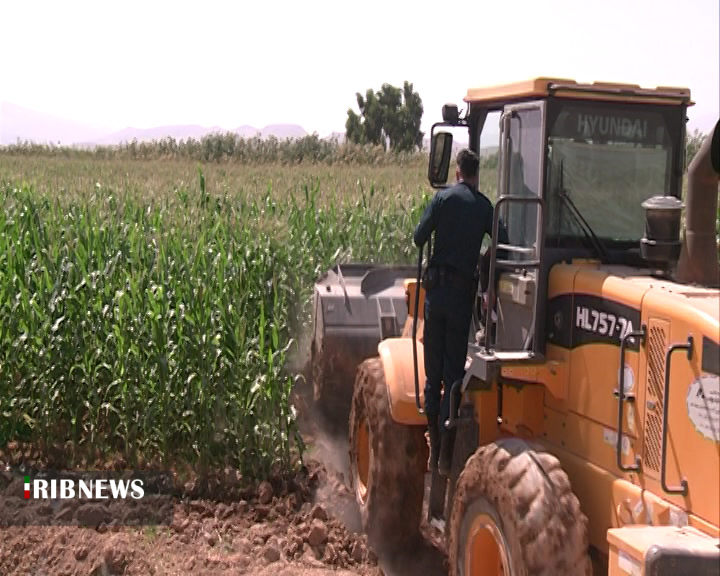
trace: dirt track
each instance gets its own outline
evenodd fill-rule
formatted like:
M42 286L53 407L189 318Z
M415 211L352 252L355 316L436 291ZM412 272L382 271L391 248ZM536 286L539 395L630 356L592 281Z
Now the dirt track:
M444 576L443 555L427 542L420 542L403 558L380 553L378 558L361 533L354 497L346 485L348 462L346 437L328 437L317 425L304 386L296 391L294 402L299 410L301 431L308 446L307 470L287 486L263 484L253 493L223 503L197 499L176 504L172 527L136 529L118 527L94 529L71 527L14 527L0 530L0 575L107 575L244 574L282 576L376 575L405 576L421 573L428 576ZM15 460L11 447L0 453L0 471Z

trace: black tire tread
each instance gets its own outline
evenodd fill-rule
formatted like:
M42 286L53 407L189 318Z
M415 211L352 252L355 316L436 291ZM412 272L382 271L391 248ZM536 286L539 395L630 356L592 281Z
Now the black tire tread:
M369 428L369 439L374 454L369 463L368 491L365 505L358 501L363 528L367 534L370 545L377 550L407 546L419 537L424 491L424 481L429 452L424 428L417 426L405 426L392 420L382 362L379 357L364 360L358 367L349 422L350 470L351 485L355 488L356 462L357 423L366 420Z
M517 438L507 438L481 447L471 456L459 478L450 523L449 537L450 575L457 576L460 533L465 513L475 500L482 498L495 507L503 524L500 528L508 541L510 561L513 565L515 576L592 576L592 567L589 555L588 520L581 510L579 501L573 492L568 478L557 459L536 445Z

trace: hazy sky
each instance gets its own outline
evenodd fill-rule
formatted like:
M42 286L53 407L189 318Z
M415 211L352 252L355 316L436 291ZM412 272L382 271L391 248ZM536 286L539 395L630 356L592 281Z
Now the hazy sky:
M442 104L449 100L460 103L468 86L511 81L539 75L636 83L646 86L677 85L690 87L697 106L688 115L712 126L720 113L719 0L509 0L427 3L368 0L347 3L340 0L201 1L131 0L62 1L0 0L0 99L52 114L114 128L185 124L216 125L229 129L243 124L298 123L310 132L343 131L347 108L356 106L354 93L389 82L400 86L405 79L413 82L424 102L423 129L439 118Z

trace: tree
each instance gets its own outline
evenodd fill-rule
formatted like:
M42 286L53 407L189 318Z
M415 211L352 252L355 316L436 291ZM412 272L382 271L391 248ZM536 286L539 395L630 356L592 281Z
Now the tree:
M405 81L402 89L385 83L378 92L367 88L364 98L360 93L355 94L360 114L349 108L346 124L346 137L348 141L358 144L369 144L380 145L387 150L388 144L391 150L409 152L417 148L422 149L424 134L420 129L423 112L423 105L420 96L413 89L413 84Z

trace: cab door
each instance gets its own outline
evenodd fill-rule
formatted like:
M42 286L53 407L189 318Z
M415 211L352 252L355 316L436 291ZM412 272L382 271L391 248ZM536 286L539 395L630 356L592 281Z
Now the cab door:
M495 208L495 219L491 249L490 277L499 274L496 295L492 281L489 287L489 301L495 300L497 321L495 334L489 330L488 348L495 353L504 353L516 356L515 360L538 359L537 341L538 315L542 313L538 287L543 282L541 266L544 233L543 218L543 191L545 154L545 101L537 101L505 107L501 118L499 161L498 196ZM506 245L497 241L500 220L505 224L509 241Z

